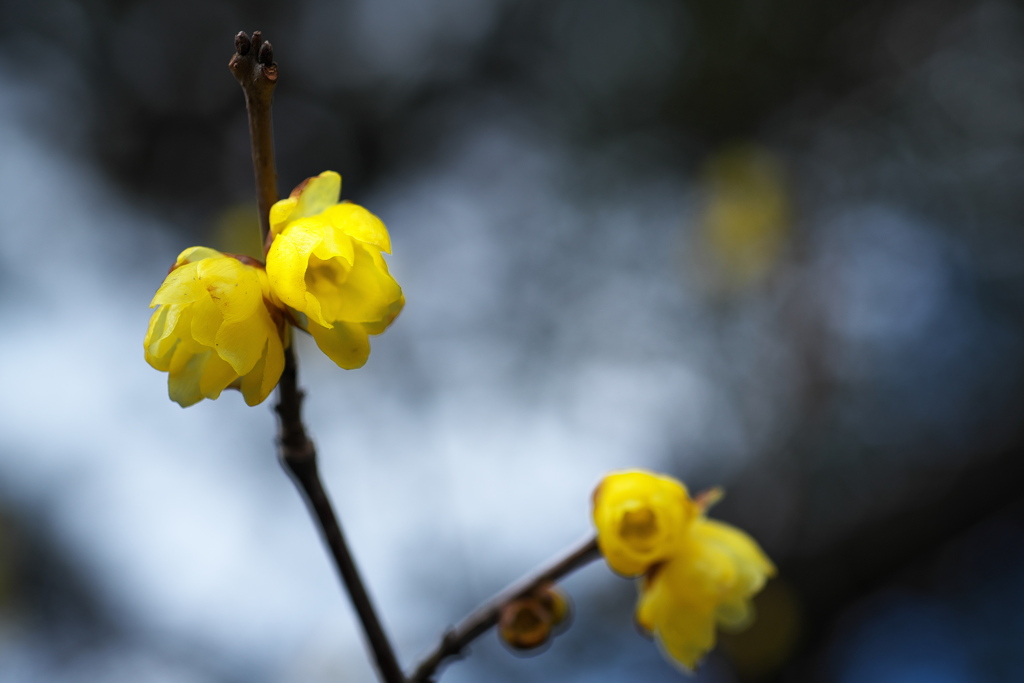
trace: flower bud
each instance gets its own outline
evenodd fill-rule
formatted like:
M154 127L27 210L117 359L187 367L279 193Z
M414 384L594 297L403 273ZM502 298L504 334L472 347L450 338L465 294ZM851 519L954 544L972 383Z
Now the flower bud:
M533 593L509 602L502 607L498 628L500 638L508 645L517 650L530 650L539 647L547 642L551 636L554 628L565 621L569 613L569 603L563 593L550 584L539 588Z

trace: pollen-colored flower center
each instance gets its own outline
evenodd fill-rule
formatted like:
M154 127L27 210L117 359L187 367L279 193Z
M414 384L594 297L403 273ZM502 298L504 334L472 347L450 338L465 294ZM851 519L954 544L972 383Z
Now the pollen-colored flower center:
M646 545L658 534L658 523L656 515L647 507L638 509L625 511L620 522L619 533L625 542L635 545Z

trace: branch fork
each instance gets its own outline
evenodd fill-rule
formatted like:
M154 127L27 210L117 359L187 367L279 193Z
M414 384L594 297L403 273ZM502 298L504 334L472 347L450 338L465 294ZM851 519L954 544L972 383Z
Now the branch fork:
M425 683L436 680L438 667L449 658L459 657L470 643L498 623L503 609L510 603L534 592L600 556L595 539L591 538L533 576L525 578L501 592L443 635L441 641L408 678L402 672L390 641L385 633L357 568L318 472L316 449L306 430L301 413L303 393L298 387L296 361L293 348L290 344L285 350L285 365L278 387L278 402L275 409L279 419L279 459L303 495L315 519L358 616L373 654L378 673L384 683ZM269 211L278 198L271 111L273 92L279 78L271 44L257 30L251 37L240 31L235 37L235 52L228 65L243 89L248 115L261 235L265 253L270 247Z

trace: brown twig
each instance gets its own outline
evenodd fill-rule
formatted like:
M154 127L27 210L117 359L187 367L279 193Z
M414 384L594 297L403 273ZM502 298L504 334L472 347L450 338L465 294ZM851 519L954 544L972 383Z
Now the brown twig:
M349 550L339 523L318 474L315 445L308 438L301 416L302 392L297 388L296 367L293 350L290 346L285 353L285 368L279 384L278 404L275 408L280 418L280 458L283 465L303 492L310 507L318 522L325 542L329 549L362 625L367 639L373 652L379 674L385 683L404 683L405 679L388 638L384 631Z
M252 157L255 179L261 235L266 250L268 246L270 208L278 199L276 170L274 156L271 104L274 89L278 79L278 70L273 58L273 49L269 41L264 41L260 31L255 31L251 39L242 31L235 36L236 51L229 63L229 68L240 84L244 92L250 129Z
M588 536L588 539L534 574L524 578L511 585L475 610L458 625L446 631L438 645L427 657L423 659L409 679L409 683L427 683L434 680L435 672L445 659L458 656L471 642L497 624L503 606L536 590L542 585L555 582L562 577L600 557L596 539Z
M348 547L336 516L319 476L315 448L308 436L301 416L302 394L297 382L297 366L293 349L289 346L285 351L285 366L278 387L278 402L275 409L279 417L279 456L282 463L304 495L317 522L361 622L373 653L379 674L385 683L405 683L405 679L388 638L384 632ZM270 44L256 31L251 39L242 31L235 38L236 53L228 65L239 81L245 94L249 120L260 223L265 245L269 243L269 211L277 197L271 114L271 96L278 77Z

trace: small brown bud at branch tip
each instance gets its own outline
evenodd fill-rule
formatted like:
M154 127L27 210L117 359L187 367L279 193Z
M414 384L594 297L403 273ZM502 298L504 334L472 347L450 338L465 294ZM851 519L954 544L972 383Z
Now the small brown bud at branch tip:
M251 42L248 36L244 31L240 31L235 37L235 46L237 54L244 56L248 54L251 48Z
M258 55L258 60L263 66L270 67L273 63L273 49L270 41L265 41L260 47Z

